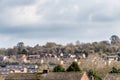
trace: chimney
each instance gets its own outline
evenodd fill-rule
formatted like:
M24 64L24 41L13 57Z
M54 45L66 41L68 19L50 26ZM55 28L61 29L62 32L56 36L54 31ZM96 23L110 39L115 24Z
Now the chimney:
M94 80L94 77L92 75L91 80Z
M24 73L27 73L28 71L28 69L26 68L24 68Z

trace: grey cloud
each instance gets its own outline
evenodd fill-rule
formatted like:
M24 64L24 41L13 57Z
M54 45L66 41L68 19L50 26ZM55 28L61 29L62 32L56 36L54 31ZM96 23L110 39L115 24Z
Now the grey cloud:
M95 40L97 37L97 39L101 39L100 35L101 36L102 36L106 34L106 35L112 30L107 30L107 27L103 27L106 26L113 27L109 25L111 24L105 25L106 24L101 25L97 24L52 24L50 25L38 25L41 27L30 27L32 26L26 27L17 27L19 26L15 27L11 28L12 27L4 27L0 29L0 34L14 37L18 38L33 39L39 39L54 38L65 39L69 39L80 40L78 39L86 40L90 39L91 40ZM105 32L107 33L104 33Z
M62 37L60 38L64 37L68 38L66 37L70 38L68 37L74 37L79 36L74 34L79 33L79 31L83 32L79 29L79 27L74 28L74 27L70 25L65 25L67 26L63 25L57 24L59 25L55 24L53 24L51 25L47 26L49 25L38 25L40 26L44 26L42 27L35 27L37 28L32 27L28 26L30 27L12 27L14 28L8 27L2 27L0 30L0 34L12 36L28 38L38 38L42 37L46 38L50 37L48 38L52 37L50 38L54 37L58 38L56 37Z
M120 16L118 15L109 16L104 14L97 14L99 15L95 15L92 17L92 21L103 22L109 22L120 21Z
M18 0L20 1L16 0L2 0L1 3L1 5L5 5L11 7L12 5L14 9L15 6L21 5L19 6L24 5L28 6L29 4L33 4L35 5L36 3L36 7L37 11L35 12L37 16L39 16L43 15L43 20L44 18L47 22L45 23L50 22L59 21L59 22L63 21L80 22L87 22L91 19L89 19L92 14L91 20L94 22L95 21L103 22L106 21L110 21L119 20L118 17L120 15L115 13L120 13L120 11L118 11L118 10L120 6L115 6L116 10L113 10L111 15L109 16L106 15L107 12L109 15L109 10L108 12L109 7L112 8L107 4L111 4L113 3L106 3L108 2L102 3L98 3L95 1L83 0L85 1L81 0L77 1L79 0L48 0L50 1L44 0L40 0L42 1L36 0ZM10 13L6 11L4 12L0 14L3 16L2 21L4 21L4 16L7 21L6 17L10 18L9 17L8 14L5 13ZM45 1L43 4L40 2ZM112 5L113 8L114 6ZM11 9L10 7L9 10ZM40 3L42 4L39 4Z
M112 3L113 5L112 0L109 1L109 3L107 2L108 0L103 1L99 0L73 0L1 0L0 3L0 35L7 36L12 37L10 38L22 39L33 40L31 39L37 40L41 40L39 39L46 40L47 38L50 39L57 39L61 40L66 39L66 41L74 41L78 40L85 41L93 41L107 39L113 34L120 34L119 31L119 22L120 18L119 15L120 11L119 10L120 6L111 5ZM32 14L24 12L19 16L18 12L21 12L22 10L15 13L16 14L12 14L17 8L15 7L20 7L24 8L25 5L25 7L29 6L29 8L25 8L25 10L29 9L31 9L27 11L30 11ZM38 23L31 24L33 19L35 21ZM33 14L31 10L35 11L33 12ZM42 19L41 17L38 17L42 15ZM31 19L30 21L25 21L28 20ZM25 22L26 24L21 24ZM19 25L14 25L14 24L18 24ZM14 22L19 22L17 23Z
M0 14L3 13L3 14L7 11L5 10L9 10L16 7L21 6L27 6L32 5L36 3L36 0L0 0L0 9L1 13Z
M36 2L36 0L0 0L0 7L12 7L21 6L26 5L24 6L32 4Z
M86 1L78 0L80 1L76 0L58 0L59 2L57 3L53 0L50 1L46 2L45 4L41 6L41 5L38 6L38 10L37 12L38 16L40 14L44 14L46 19L49 21L53 20L54 22L54 20L57 21L55 20L62 21L60 20L76 21L80 22L81 21L89 21L89 16L93 15L92 16L92 21L100 21L100 22L104 21L102 22L107 21L111 21L117 19L116 17L114 19L113 16L118 16L120 14L113 14L109 16L106 15L107 12L109 15L109 11L108 13L107 11L110 6L110 8L112 7L107 4L109 3L97 3L94 1L84 0ZM118 9L114 11L114 9L112 13L119 13L120 11L118 11L119 7ZM115 7L116 9L116 6ZM76 9L77 8L79 9Z

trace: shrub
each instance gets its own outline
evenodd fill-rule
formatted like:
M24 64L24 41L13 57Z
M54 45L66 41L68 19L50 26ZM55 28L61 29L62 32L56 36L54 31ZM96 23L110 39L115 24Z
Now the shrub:
M81 70L77 62L73 62L67 69L66 71L69 72L73 72L71 71L76 72L81 72Z
M58 65L54 67L53 72L65 72L65 70L62 65Z
M88 71L88 75L91 79L93 76L94 80L102 80L95 71L91 70Z
M110 73L120 73L120 69L118 69L114 67L112 67L112 71L111 69Z

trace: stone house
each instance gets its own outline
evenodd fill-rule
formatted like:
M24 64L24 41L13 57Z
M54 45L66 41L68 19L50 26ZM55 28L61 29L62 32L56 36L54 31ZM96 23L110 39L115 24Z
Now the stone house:
M118 61L119 60L119 56L117 55L110 55L112 56L107 56L107 60L112 61Z

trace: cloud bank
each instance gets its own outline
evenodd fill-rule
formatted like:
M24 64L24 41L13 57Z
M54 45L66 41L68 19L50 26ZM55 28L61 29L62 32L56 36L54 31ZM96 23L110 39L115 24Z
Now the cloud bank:
M76 40L80 40L80 42L88 42L104 40L108 40L111 35L115 34L119 36L120 34L119 30L120 20L120 9L119 11L120 5L120 0L70 0L0 0L0 33L1 45L0 47L9 47L13 46L17 44L17 42L22 41L26 43L27 45L44 44L48 41L58 42L59 43L64 44L70 42L75 42Z

